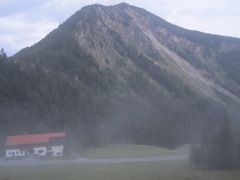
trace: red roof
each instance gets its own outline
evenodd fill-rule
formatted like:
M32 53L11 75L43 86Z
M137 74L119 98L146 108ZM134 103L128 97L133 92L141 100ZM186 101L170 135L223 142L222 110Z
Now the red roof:
M6 140L6 146L17 145L37 144L40 143L47 143L49 142L49 138L58 138L65 137L65 133L63 132L59 132L57 133L50 133L40 134L24 135L8 136Z

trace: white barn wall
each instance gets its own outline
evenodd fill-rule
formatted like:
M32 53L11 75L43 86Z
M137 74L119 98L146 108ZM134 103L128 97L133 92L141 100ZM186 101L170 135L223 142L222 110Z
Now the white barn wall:
M49 146L51 147L48 147L52 149L47 152L51 152L53 157L63 156L63 154L64 146L62 145L58 146Z
M12 149L10 150L6 150L6 156L7 158L18 157L22 157L26 156L26 152L23 150L16 149Z

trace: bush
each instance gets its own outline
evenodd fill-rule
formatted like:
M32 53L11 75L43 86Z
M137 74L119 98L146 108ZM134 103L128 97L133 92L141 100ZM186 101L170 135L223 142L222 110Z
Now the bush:
M190 155L190 160L191 164L193 164L197 166L200 166L202 163L202 150L200 145L198 144L194 145L191 146Z
M238 146L234 139L232 135L232 129L230 125L230 121L226 119L221 123L221 125L216 134L212 135L206 139L207 140L200 145L193 145L191 149L190 158L191 163L194 165L208 167L216 169L224 169L226 170L236 168L239 164L237 162L238 150Z

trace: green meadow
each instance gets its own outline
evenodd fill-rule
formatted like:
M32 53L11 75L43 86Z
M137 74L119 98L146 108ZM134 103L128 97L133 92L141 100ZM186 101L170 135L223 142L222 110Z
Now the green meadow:
M54 165L32 166L0 167L0 180L240 180L240 170L230 171L225 171L203 170L196 169L190 166L189 161L167 161L165 162L137 163L108 164L72 164Z
M190 150L190 145L185 145L174 150L169 150L164 148L152 146L142 145L121 144L115 144L117 145L110 145L105 147L89 149L84 152L83 151L83 156L89 158L107 158L105 159L114 158L126 158L145 157L152 157L165 156L180 155L184 155L189 154Z

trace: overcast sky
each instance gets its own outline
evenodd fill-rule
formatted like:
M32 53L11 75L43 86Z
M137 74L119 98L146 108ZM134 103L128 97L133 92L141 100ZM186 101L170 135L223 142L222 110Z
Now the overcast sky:
M92 4L113 5L124 1L122 0L0 0L0 49L2 46L9 57L25 47L30 46L37 42L46 36L49 32L58 27L59 24L63 22L75 12L84 6ZM240 37L240 0L125 0L124 2L147 10L172 23L188 29L196 30L209 33L236 37Z

